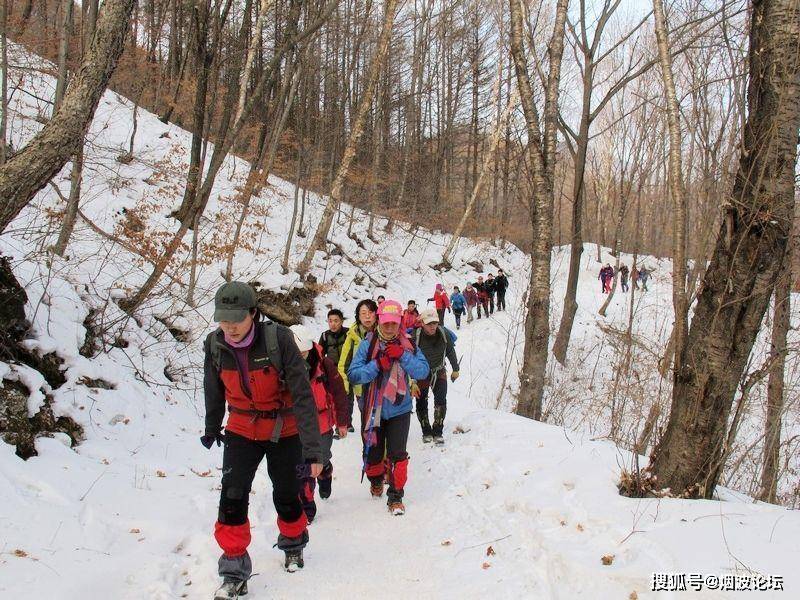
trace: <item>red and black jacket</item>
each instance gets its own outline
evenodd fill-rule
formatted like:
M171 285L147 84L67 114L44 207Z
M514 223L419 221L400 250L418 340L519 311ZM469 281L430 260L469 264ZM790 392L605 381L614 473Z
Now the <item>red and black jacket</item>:
M204 384L206 412L205 425L206 435L220 432L227 405L230 412L225 429L252 440L271 440L276 423L282 421L279 438L300 434L304 457L307 462L319 462L322 454L316 403L313 396L305 363L296 345L292 332L284 326L275 325L285 381L281 382L278 371L271 365L261 324L257 322L254 340L248 350L249 392L243 382L234 351L224 340L224 333L219 329L211 333L205 341ZM216 336L221 351L218 370L210 353L210 336Z
M335 425L350 426L349 402L343 381L336 365L328 358L323 356L323 349L320 345L315 343L308 356L309 373L311 385L317 408L320 432L326 435Z

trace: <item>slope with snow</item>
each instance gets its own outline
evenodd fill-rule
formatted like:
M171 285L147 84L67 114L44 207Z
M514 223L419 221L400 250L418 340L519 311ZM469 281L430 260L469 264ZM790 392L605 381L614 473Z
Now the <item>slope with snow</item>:
M725 502L629 499L618 496L615 484L632 457L609 442L589 439L590 428L578 432L527 420L495 409L512 406L522 345L522 301L529 262L518 249L461 239L451 272L433 272L449 236L400 224L392 234L383 233L384 220L377 219L378 243L366 239L366 215L357 209L353 230L365 248L346 235L346 224L336 227L331 237L349 256L318 254L312 272L323 287L308 325L321 332L328 304L352 311L358 298L378 295L424 303L438 280L450 287L476 275L467 262L495 260L510 273L509 309L458 330L463 376L450 388L446 448L424 446L414 422L409 447L411 464L406 516L396 519L360 485L360 441L353 435L334 444L335 481L332 499L322 503L311 533L304 572L283 573L280 553L271 547L278 533L265 470L258 473L250 503L255 575L250 587L252 598L327 598L406 597L481 598L500 592L527 598L642 598L667 596L651 591L651 572L783 575L786 592L760 592L759 597L799 596L800 514L749 500L724 490ZM48 215L61 204L53 189L44 190L0 239L0 251L9 256L30 300L26 309L34 327L27 346L41 353L55 351L64 361L66 383L54 390L32 369L0 363L3 379L19 379L32 388L31 412L50 394L56 414L69 415L84 426L87 440L72 449L64 435L37 440L38 456L22 462L7 443L0 443L0 596L7 598L210 598L215 587L218 550L212 536L220 480L221 450L202 448L201 340L211 328L212 301L226 257L218 250L229 238L236 219L236 186L242 183L248 165L232 158L223 168L199 233L201 258L195 307L186 304L187 246L151 299L130 320L114 302L145 280L150 265L79 221L67 260L51 257L44 251L57 233L57 220ZM104 95L90 134L82 210L101 230L122 235L118 226L133 209L142 220L139 245L164 239L175 225L166 215L180 199L190 135L141 111L133 163L116 162L130 135L132 104L110 92ZM292 184L270 177L270 187L255 201L244 232L248 247L235 258L236 276L277 291L299 285L296 274L280 275L279 264L291 212ZM41 99L53 96L53 81L38 70L15 69L12 133L16 147L38 128L34 115L48 111ZM571 361L610 360L595 319L596 286L589 272L581 282L581 304ZM637 334L659 340L667 328L669 298L661 272L651 295L641 296ZM588 395L588 361L575 374L553 368L549 396ZM90 359L81 354L87 317L104 328L105 351ZM555 251L555 298L559 298L567 256ZM617 299L607 319L617 325L624 321L625 305ZM321 199L311 195L307 222L314 224L321 211ZM190 343L174 340L164 322L189 331ZM30 66L34 60L14 46L11 64ZM308 238L294 241L292 263L301 257ZM87 379L103 379L115 389L87 387ZM698 598L728 598L732 593L705 591ZM608 384L607 364L591 375ZM55 182L68 189L68 169Z

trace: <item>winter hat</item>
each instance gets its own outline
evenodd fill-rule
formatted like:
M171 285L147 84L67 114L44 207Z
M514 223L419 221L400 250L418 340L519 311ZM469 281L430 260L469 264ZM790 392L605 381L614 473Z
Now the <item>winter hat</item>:
M438 291L442 291L444 289L442 284L440 283L438 284L436 284L436 290Z
M291 330L294 336L295 341L300 353L312 350L313 344L313 339L309 330L303 325L298 324L290 327Z
M224 321L237 323L243 321L251 309L256 307L257 300L255 292L251 286L244 282L237 281L234 281L223 284L217 291L215 297L215 302L214 321L219 322Z
M423 324L439 323L439 319L438 315L436 311L432 309L427 309L421 313L420 318Z
M392 322L397 323L401 323L403 309L400 303L394 300L386 300L379 305L377 313L379 323L382 324Z

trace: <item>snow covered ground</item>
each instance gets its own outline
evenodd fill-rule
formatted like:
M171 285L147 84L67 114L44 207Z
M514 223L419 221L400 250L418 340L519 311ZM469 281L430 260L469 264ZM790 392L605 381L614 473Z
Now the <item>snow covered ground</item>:
M592 247L583 256L589 268L580 281L578 314L568 369L553 367L547 395L553 415L575 429L536 423L508 413L517 385L527 259L518 249L462 239L451 271L441 275L432 270L449 238L400 224L391 235L382 233L384 220L376 219L377 244L366 239L366 215L357 210L353 230L365 248L346 236L345 208L332 237L360 267L341 256L318 254L312 272L324 286L308 325L321 332L328 304L352 311L359 298L379 295L424 303L436 283L461 284L477 275L466 263L493 259L510 273L509 310L458 330L463 375L450 389L445 448L425 446L413 422L406 516L396 519L360 485L360 442L354 435L335 443L333 497L320 505L302 573L283 573L281 553L271 547L277 534L269 484L263 468L256 478L250 506L255 576L250 585L252 598L408 598L484 598L495 593L526 598L743 598L747 592L693 591L691 576L783 576L785 591L748 592L760 597L800 598L800 514L722 490L723 501L634 500L618 496L615 485L632 456L601 437L608 435L607 410L614 352L598 322L622 328L628 311L621 296L614 300L605 321L595 316L600 303ZM11 446L0 441L0 598L210 598L215 587L218 550L212 536L220 480L221 450L202 448L201 340L211 327L212 301L226 257L217 252L235 226L235 193L247 171L244 162L229 160L221 172L200 231L200 254L208 259L200 268L195 308L186 304L188 246L135 319L126 318L114 302L146 279L150 264L97 234L80 219L66 261L44 252L57 234L58 219L49 215L62 202L51 188L43 191L0 239L0 248L29 294L28 315L34 326L29 348L62 357L66 383L53 390L33 369L0 363L1 376L30 386L32 415L49 394L56 415L69 415L85 427L86 440L73 449L65 435L37 440L38 455L22 462ZM82 210L99 229L115 234L131 209L139 215L144 229L130 243L144 249L176 227L166 215L180 200L189 144L189 134L141 111L133 162L116 162L130 135L132 105L110 91L103 98L90 135ZM279 265L291 211L292 185L272 177L246 224L247 251L237 254L236 275L277 291L298 284L296 274L281 275ZM50 114L42 99L52 97L54 81L36 70L15 70L10 130L16 147L39 127L33 116ZM636 307L636 334L643 344L662 345L670 327L669 262L649 259L657 281ZM686 573L688 592L651 592L652 573ZM88 319L104 329L105 351L89 358L81 354ZM554 252L554 299L562 297L568 253ZM13 47L10 63L31 66L33 59ZM306 218L314 225L320 212L319 199L312 196ZM190 342L176 341L164 322L187 330ZM308 237L291 251L293 264L301 257ZM115 389L89 387L89 379L103 379ZM62 191L68 190L68 167L56 181ZM371 285L363 270L382 285ZM554 324L561 310L555 301Z

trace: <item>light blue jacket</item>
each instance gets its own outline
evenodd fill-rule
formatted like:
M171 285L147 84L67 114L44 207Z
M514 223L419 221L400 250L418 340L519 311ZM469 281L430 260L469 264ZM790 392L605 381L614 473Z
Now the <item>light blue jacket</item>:
M429 373L429 364L418 347L415 352L405 350L399 361L400 365L406 375L407 392L405 398L399 404L384 401L381 410L381 420L386 420L396 416L411 412L413 403L410 386L410 379L418 380L427 377ZM370 392L366 385L370 383L378 377L385 377L386 375L381 373L376 360L369 360L368 355L370 342L374 334L370 333L359 345L348 370L348 379L353 384L364 384L364 397ZM362 403L366 399L362 396L359 400L359 406L363 408Z

